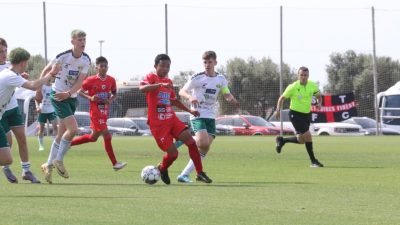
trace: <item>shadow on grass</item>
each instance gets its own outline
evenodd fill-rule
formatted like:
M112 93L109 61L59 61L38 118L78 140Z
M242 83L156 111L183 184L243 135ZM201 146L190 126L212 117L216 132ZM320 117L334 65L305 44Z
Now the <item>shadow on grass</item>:
M341 169L339 168L344 169L383 169L386 167L378 166L372 166L368 167L364 166L327 166L323 168L325 168L330 169L328 168L333 168L337 169L337 168Z

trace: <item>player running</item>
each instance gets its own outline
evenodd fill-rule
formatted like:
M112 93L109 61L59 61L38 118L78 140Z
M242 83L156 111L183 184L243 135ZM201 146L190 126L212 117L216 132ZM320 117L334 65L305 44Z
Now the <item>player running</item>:
M74 115L77 103L77 93L80 89L89 69L91 61L89 56L84 52L86 44L86 33L81 30L72 30L71 37L72 49L66 51L57 55L55 59L50 62L42 71L42 75L45 74L55 66L60 65L61 70L58 73L55 82L52 87L51 98L51 102L59 119L59 126L57 136L52 145L47 163L44 163L41 168L45 175L45 178L48 183L52 183L52 170L54 165L59 175L65 178L69 178L69 175L63 163L64 156L70 147L70 144L78 129L77 123Z
M191 116L190 120L195 136L196 142L200 152L201 158L203 160L210 149L212 143L215 138L216 124L215 126L216 108L219 93L221 92L226 101L232 103L235 107L239 108L239 103L231 93L228 87L228 82L224 75L217 73L215 70L217 56L214 51L206 51L202 57L205 71L194 75L186 83L179 93L182 97L189 100L192 109L196 109L200 113L199 117ZM191 159L177 178L178 182L187 183L191 182L189 175L194 169L194 165ZM178 147L182 142L176 142Z
M92 133L76 137L71 141L71 146L78 145L89 142L96 142L99 136L102 135L104 142L104 147L115 171L119 170L126 166L127 162L117 162L113 149L111 141L113 136L109 132L107 126L107 122L109 110L109 105L117 98L116 92L117 92L115 79L111 76L107 75L108 67L108 60L104 57L101 56L96 59L96 69L98 73L93 76L91 76L84 80L81 90L79 94L90 101L90 114L91 122L90 126L92 130Z
M168 55L164 54L160 54L156 56L154 66L156 70L155 73L148 74L140 84L140 90L146 93L146 99L148 106L148 122L151 131L160 149L166 153L163 158L162 162L159 166L162 181L166 184L170 184L170 179L168 173L168 169L177 158L178 156L178 151L176 147L173 143L173 139L180 140L188 146L190 158L193 160L197 173L197 180L207 183L211 183L212 181L203 171L200 155L194 139L193 139L184 123L179 120L176 116L172 106L176 106L178 108L190 113L194 116L200 116L197 111L187 108L177 99L174 91L172 82L168 77L171 61Z
M43 85L36 93L35 102L36 106L36 110L39 114L38 119L39 126L38 137L39 147L39 151L43 151L44 147L43 143L44 135L45 124L48 122L52 124L53 142L57 134L58 126L58 120L55 114L54 109L51 103L50 99L52 81L50 80L47 84Z

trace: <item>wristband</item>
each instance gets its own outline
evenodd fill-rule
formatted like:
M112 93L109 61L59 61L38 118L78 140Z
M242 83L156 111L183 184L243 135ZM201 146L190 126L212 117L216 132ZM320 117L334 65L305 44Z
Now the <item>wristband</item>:
M71 95L70 91L66 92L70 95L68 96L71 97Z

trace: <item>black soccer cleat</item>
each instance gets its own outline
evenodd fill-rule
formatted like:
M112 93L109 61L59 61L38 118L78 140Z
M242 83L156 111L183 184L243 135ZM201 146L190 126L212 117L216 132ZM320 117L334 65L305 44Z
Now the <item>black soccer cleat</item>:
M212 183L212 180L207 176L205 172L201 172L197 174L197 176L196 180L199 181L206 183Z
M160 172L161 179L165 184L169 185L171 183L170 178L168 174L168 169L167 169L163 171L160 169L160 165L159 164L158 168Z
M278 154L281 153L282 148L284 144L283 139L283 137L279 136L277 136L276 139L276 151Z
M310 166L310 167L314 168L323 167L325 166L317 160L316 160L312 162Z

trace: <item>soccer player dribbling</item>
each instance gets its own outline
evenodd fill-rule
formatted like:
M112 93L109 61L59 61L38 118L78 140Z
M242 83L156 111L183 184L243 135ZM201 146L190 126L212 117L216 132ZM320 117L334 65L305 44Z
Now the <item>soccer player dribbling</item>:
M197 180L206 183L211 183L212 181L203 170L200 155L195 141L184 123L179 120L176 116L172 106L176 106L178 108L190 113L195 116L200 116L197 111L189 109L178 100L174 91L172 82L168 77L171 61L168 55L164 54L156 55L154 67L156 71L147 75L141 82L140 86L140 90L146 93L146 99L148 106L148 122L151 131L160 149L165 152L163 159L159 166L162 181L166 184L170 184L170 179L168 173L168 169L177 158L178 156L178 151L173 142L174 140L180 140L188 146L190 158L192 159L197 173Z
M116 81L111 75L107 75L108 67L108 62L106 58L101 56L96 59L96 69L98 73L93 76L91 76L84 80L81 90L79 94L90 101L90 117L91 121L90 126L92 130L92 133L76 137L71 141L71 146L78 145L89 142L96 142L99 136L102 135L103 137L105 150L112 164L114 170L119 170L126 166L127 162L118 162L116 159L111 142L112 136L109 132L107 126L107 122L109 110L109 106L117 97Z

